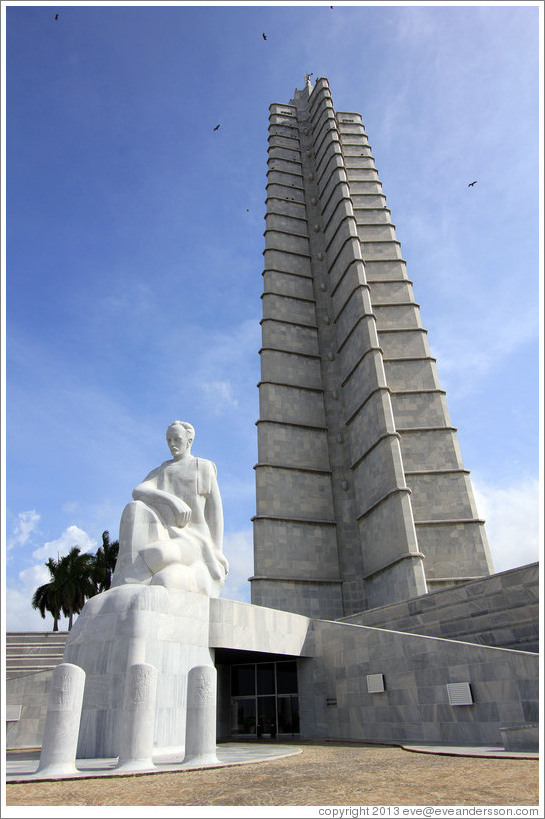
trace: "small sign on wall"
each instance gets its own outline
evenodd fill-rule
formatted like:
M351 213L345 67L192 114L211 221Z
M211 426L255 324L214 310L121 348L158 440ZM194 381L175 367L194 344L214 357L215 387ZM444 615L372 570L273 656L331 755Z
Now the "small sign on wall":
M369 693L381 693L385 691L384 682L384 678L383 674L372 674L367 676L367 687Z
M12 705L6 704L6 722L16 722L20 720L22 707L21 705Z
M469 682L461 682L457 683L447 683L447 688L450 705L469 705L473 704L473 699L471 689Z

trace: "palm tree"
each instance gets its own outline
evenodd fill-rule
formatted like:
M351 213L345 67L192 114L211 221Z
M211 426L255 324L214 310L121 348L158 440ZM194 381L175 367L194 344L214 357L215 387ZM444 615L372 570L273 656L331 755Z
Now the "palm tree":
M96 588L96 593L104 592L110 588L113 573L116 563L119 547L119 541L110 542L109 531L104 531L102 535L103 546L99 547L94 558L93 578Z
M39 609L44 620L47 611L53 616L54 622L53 631L58 631L58 624L61 614L69 618L69 630L72 626L74 614L79 614L87 599L110 588L112 577L118 555L119 541L110 542L109 531L104 531L102 535L102 545L95 554L81 553L80 548L76 546L72 547L68 554L59 559L49 558L45 565L49 570L51 578L49 582L39 587L35 592L32 599L32 607Z
M87 553L81 553L79 547L75 546L70 549L69 553L58 560L55 581L59 590L62 610L64 616L69 618L68 629L72 627L74 614L79 614L87 599L96 594L96 586L93 579L94 556Z
M47 612L51 613L54 620L53 631L58 631L58 624L61 614L62 606L59 591L55 583L55 576L56 562L50 557L46 564L50 572L51 577L51 581L37 588L32 599L32 607L39 610L44 620Z
M69 554L57 559L49 558L45 565L49 569L51 580L37 589L32 599L32 606L40 610L41 615L44 619L46 610L52 614L54 621L53 631L58 631L58 624L61 614L69 618L69 630L72 626L74 614L79 614L86 600L98 592L93 577L93 571L95 563L95 556L85 553L81 553L79 547L75 546L70 549Z

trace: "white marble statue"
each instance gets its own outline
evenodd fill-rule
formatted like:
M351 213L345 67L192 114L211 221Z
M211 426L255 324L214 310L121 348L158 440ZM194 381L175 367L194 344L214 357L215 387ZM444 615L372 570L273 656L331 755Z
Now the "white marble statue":
M228 571L228 563L222 551L223 535L223 513L215 466L211 461L191 455L191 447L195 434L194 428L187 422L175 421L167 428L166 439L173 457L152 471L132 492L133 501L125 507L121 519L119 537L119 554L112 581L112 588L126 584L160 585L164 587L202 593L212 597L218 597Z

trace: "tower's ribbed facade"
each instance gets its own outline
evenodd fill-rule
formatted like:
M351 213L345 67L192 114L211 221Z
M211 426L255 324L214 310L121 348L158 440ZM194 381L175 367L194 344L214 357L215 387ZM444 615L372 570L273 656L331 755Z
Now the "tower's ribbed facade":
M335 112L327 80L319 79L313 90L308 81L289 104L272 104L270 114L259 418L256 475L257 509L254 521L254 573L251 602L330 620L413 597L437 587L488 574L492 570L483 522L477 518L469 477L465 470L426 337L360 115Z

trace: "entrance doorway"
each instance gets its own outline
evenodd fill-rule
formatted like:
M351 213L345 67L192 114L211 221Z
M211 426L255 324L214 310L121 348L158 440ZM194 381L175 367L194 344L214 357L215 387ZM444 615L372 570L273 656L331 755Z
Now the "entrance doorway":
M275 662L251 663L231 665L231 735L270 739L299 735L299 709L297 675L297 665L295 661L279 661Z

